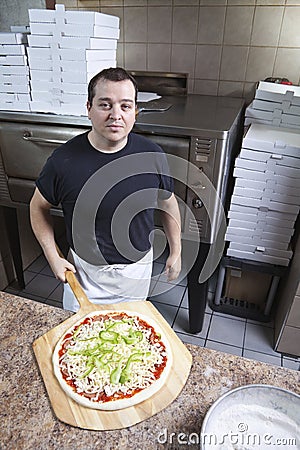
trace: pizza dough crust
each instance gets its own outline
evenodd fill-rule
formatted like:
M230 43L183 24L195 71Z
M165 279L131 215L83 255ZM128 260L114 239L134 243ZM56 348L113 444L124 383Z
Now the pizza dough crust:
M97 409L107 411L114 411L131 407L149 399L161 389L166 382L171 368L173 359L171 347L163 332L154 320L142 314L128 311L100 310L93 313L90 313L83 317L65 332L56 345L54 349L52 360L54 373L61 387L68 396L81 405L88 408ZM88 317L110 314L124 314L124 313L130 317L136 317L146 322L146 323L154 328L155 332L161 336L161 340L165 346L167 357L166 365L159 378L156 380L148 387L135 394L131 397L102 402L92 401L76 392L63 378L59 364L59 352L66 335L71 332Z

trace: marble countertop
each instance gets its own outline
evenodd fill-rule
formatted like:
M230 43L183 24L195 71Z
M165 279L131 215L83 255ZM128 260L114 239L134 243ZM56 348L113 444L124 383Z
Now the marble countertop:
M175 401L161 412L136 425L116 431L92 431L73 427L59 421L53 413L41 375L33 353L32 344L36 339L69 317L72 313L27 299L0 292L0 352L1 388L0 393L1 449L10 450L40 449L47 450L107 450L190 449L200 449L198 444L187 445L188 441L196 438L199 433L204 416L211 405L221 395L231 389L248 384L268 384L284 388L300 394L300 372L294 371L191 345L187 345L193 357L193 364L187 383Z

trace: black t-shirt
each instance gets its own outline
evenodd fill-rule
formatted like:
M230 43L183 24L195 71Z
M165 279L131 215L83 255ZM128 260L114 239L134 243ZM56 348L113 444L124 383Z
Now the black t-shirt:
M157 198L168 199L173 191L173 181L169 174L166 155L158 145L140 135L130 133L125 147L115 153L98 151L90 143L86 132L75 137L55 150L48 159L36 183L40 192L49 203L56 206L61 204L65 220L68 244L84 259L88 259L78 252L77 242L81 242L83 246L90 247L89 252L93 252L92 234L104 259L101 261L96 257L98 264L130 263L140 259L151 247L151 233L154 228L154 210L157 204ZM96 263L93 256L88 262Z

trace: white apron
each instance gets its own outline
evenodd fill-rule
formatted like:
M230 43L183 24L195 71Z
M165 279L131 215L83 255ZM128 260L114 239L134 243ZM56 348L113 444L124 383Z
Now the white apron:
M150 250L142 259L135 263L129 264L122 264L104 265L96 266L88 263L82 259L71 249L69 255L69 259L74 265L76 269L76 276L80 284L91 302L97 304L109 304L130 301L146 300L149 291L152 269L153 249ZM68 283L64 283L63 308L75 312L79 311L79 304L74 295Z

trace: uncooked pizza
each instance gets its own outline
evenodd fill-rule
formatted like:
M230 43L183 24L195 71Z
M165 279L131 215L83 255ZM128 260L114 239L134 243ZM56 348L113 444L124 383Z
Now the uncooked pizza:
M62 388L73 400L86 407L111 411L130 407L148 399L161 389L166 381L172 362L172 352L167 340L156 322L140 314L136 315L128 312L104 311L97 311L86 316L73 326L64 334L55 347L53 355L53 362L54 372Z

